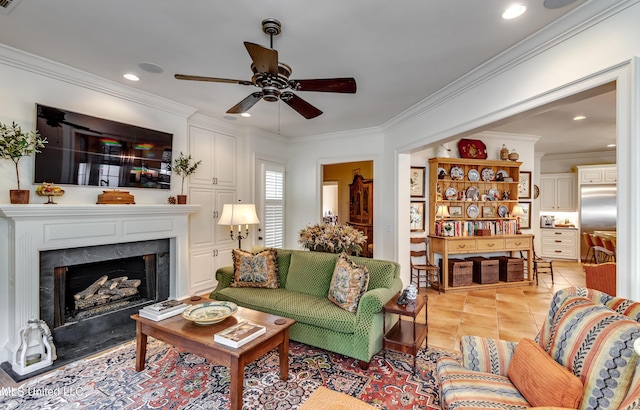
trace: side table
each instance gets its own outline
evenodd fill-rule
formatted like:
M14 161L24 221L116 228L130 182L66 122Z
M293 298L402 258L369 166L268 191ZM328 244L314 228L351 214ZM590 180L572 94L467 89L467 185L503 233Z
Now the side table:
M386 349L414 355L413 366L415 372L416 368L416 356L423 342L427 341L428 333L427 311L426 307L428 296L425 294L418 294L416 299L405 305L398 305L397 301L400 294L398 294L383 306L383 332L385 333L383 339L383 354L386 361ZM385 317L387 313L396 314L400 315L397 323L388 331L386 327L386 319ZM425 323L417 323L416 319L419 313L424 308L425 314ZM408 316L413 318L413 322L405 320L402 320L402 316Z

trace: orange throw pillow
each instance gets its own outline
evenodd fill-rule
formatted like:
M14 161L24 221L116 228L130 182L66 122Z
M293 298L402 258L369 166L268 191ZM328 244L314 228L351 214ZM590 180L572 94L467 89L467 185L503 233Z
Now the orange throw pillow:
M570 371L555 361L532 339L524 338L519 342L509 366L508 377L514 385L531 405L535 407L542 406L553 406L577 409L583 396L583 386L579 378Z

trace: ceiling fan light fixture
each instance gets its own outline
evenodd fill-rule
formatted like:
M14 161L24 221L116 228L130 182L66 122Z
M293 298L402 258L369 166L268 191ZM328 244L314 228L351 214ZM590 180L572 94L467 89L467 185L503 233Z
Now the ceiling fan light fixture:
M277 102L279 98L280 94L280 90L276 87L272 86L264 86L262 90L263 94L263 98L265 101L272 102Z
M506 9L502 15L502 19L508 20L516 18L522 15L526 10L526 6L522 4L513 4Z

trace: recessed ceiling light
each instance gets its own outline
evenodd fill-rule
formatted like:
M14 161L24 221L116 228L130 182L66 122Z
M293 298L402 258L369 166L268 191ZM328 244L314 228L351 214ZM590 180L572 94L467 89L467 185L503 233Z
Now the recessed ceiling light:
M251 114L247 112L244 112L240 114L241 116L246 118L251 117Z
M606 147L611 148L616 147L616 144L614 143L610 144L607 144Z
M141 79L136 75L131 73L127 73L123 75L124 78L131 81L138 81Z
M586 119L586 116L580 115L573 117L574 122L575 121L577 121Z
M503 20L504 19L512 19L521 16L526 10L526 6L522 4L514 4L509 7L502 15Z

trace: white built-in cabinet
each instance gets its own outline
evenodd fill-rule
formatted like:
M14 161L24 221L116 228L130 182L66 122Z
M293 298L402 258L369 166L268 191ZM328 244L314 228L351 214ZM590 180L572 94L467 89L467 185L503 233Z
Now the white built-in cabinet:
M203 160L196 172L189 177L188 203L201 205L200 209L191 215L189 221L189 294L199 294L213 289L218 284L214 274L219 267L232 265L231 251L238 243L230 238L228 226L217 226L224 204L237 202L236 178L237 174L236 163L236 138L216 131L193 125L189 127L189 153L194 161Z
M578 166L579 181L581 185L594 184L613 184L617 183L617 166L613 164L611 165Z
M576 229L561 229L543 228L541 231L541 240L542 244L541 253L541 257L551 258L579 260L578 249L579 251L578 230Z
M574 173L560 173L556 174L540 174L540 211L563 212L571 212L576 210L576 177Z

